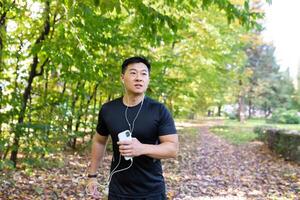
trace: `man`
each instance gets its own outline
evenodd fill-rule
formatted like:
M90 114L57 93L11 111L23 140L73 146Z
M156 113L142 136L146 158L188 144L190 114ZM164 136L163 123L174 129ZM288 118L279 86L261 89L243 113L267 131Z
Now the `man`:
M122 65L122 69L121 80L125 89L125 95L103 105L99 113L97 132L93 138L91 157L91 165L89 169L89 183L88 188L91 193L96 185L96 173L104 153L109 134L113 144L113 159L111 165L111 172L109 184L109 199L156 200L166 199L165 186L160 159L176 157L178 149L178 138L173 120L170 114L164 105L145 96L146 91L150 80L150 73L151 67L149 63L145 58L139 57L132 57L125 60ZM118 141L118 134L126 130L130 130L132 136L132 140ZM124 159L124 157L129 157L133 159Z

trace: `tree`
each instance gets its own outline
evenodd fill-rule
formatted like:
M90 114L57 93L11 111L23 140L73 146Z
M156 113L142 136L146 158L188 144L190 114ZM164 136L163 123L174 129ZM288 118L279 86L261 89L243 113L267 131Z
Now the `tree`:
M247 68L252 71L252 75L249 80L249 85L246 96L247 98L249 113L249 118L256 109L262 109L265 113L266 117L270 115L274 109L281 107L283 108L290 109L292 105L292 96L294 92L293 84L288 72L279 72L280 67L276 62L274 54L275 49L272 45L262 44L263 45L252 46L246 50L249 58Z
M251 11L248 7L249 1L241 5L232 4L230 0L206 1L185 1L181 3L174 1L95 1L85 0L81 1L43 0L45 1L1 1L5 9L1 11L1 50L0 58L3 63L1 77L1 122L1 146L0 153L3 161L10 154L10 160L16 165L19 151L23 153L23 159L45 158L49 154L69 147L76 148L77 142L92 134L96 121L97 111L102 103L122 94L122 90L119 86L119 66L124 58L133 55L143 55L149 57L155 67L153 74L155 78L149 87L149 94L165 101L175 115L187 115L190 111L195 114L212 104L214 96L221 91L224 84L229 85L228 77L234 76L234 69L238 64L231 64L236 60L244 60L239 53L242 42L235 37L257 25L256 20L262 14ZM228 19L232 24L228 26ZM6 31L4 27L10 27Z

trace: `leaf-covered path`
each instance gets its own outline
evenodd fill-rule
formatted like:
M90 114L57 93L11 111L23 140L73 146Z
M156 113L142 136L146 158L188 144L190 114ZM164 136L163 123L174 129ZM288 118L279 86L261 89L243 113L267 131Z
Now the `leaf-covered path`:
M181 149L178 161L167 161L165 169L168 182L171 193L174 199L235 199L239 200L246 199L300 199L300 166L294 163L284 161L273 154L260 142L252 142L245 145L238 146L230 144L209 132L209 124L207 123L199 127L198 134L194 137L186 137L183 132L181 139Z
M230 199L234 200L253 199L300 199L300 166L294 163L285 161L272 154L261 142L254 142L239 146L232 145L209 132L209 126L217 122L207 122L204 124L198 124L197 127L186 129L180 133L180 153L177 159L164 160L163 162L166 180L168 187L168 196L174 199ZM89 161L88 156L88 150L79 155L75 154L65 155L63 158L64 166L50 169L28 171L1 172L0 177L0 199L92 199L84 194L86 170ZM101 168L99 182L103 187L108 173L111 155L107 155Z

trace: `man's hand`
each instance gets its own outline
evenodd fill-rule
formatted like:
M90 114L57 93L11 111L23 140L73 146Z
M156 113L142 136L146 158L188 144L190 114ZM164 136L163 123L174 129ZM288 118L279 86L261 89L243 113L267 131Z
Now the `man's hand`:
M117 142L117 143L119 146L119 150L122 156L127 157L135 157L139 156L143 154L143 145L138 139L134 138L130 139L132 140L126 140Z
M101 196L101 194L99 190L99 183L97 182L97 178L89 178L87 182L86 189L86 194L89 196L93 196L93 198L100 198Z
M177 154L178 150L178 135L176 134L171 134L169 135L159 136L159 140L160 142L161 143L152 145L153 144L145 144L141 143L138 139L134 138L131 139L133 140L127 140L116 142L119 146L119 150L122 156L127 157L135 157L139 156L144 155L157 159L175 158Z

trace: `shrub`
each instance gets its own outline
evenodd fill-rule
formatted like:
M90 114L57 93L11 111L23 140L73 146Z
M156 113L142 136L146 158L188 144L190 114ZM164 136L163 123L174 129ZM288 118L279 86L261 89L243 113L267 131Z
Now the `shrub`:
M255 131L260 137L265 144L267 144L270 149L275 152L281 155L286 159L289 160L293 160L299 163L300 163L300 132L295 130L289 130L274 128L269 128L261 126L262 127L255 127Z
M256 133L258 137L256 138L259 139L260 141L264 141L266 138L266 130L268 129L272 129L272 127L270 126L256 126L255 128L254 126L253 132Z
M300 116L299 116L297 111L295 110L288 110L282 109L278 109L272 113L272 117L268 120L267 121L267 122L272 123L292 124L300 124Z

